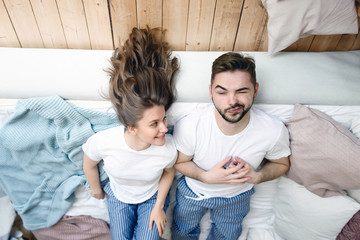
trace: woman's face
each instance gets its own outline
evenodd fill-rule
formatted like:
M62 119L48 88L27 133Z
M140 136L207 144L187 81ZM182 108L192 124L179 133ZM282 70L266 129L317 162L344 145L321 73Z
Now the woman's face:
M137 123L137 126L133 128L134 134L135 132L140 142L139 144L144 144L161 146L165 144L165 133L168 131L166 117L165 113L165 109L163 105L154 105L154 106L144 111L143 116Z

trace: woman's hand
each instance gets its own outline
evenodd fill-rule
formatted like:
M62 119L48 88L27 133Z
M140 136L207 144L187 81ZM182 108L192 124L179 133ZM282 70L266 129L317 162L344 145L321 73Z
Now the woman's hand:
M105 198L105 194L104 191L100 190L102 191L96 192L92 192L92 196L97 199L100 200Z
M149 226L149 230L152 230L153 223L154 221L158 230L160 238L163 234L166 226L167 220L167 218L165 212L162 207L155 205L151 213L150 217Z

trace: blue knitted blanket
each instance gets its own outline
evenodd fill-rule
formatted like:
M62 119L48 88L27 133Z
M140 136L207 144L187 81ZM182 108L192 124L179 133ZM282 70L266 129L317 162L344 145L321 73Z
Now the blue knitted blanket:
M79 185L86 184L85 176L82 168L83 154L81 146L90 136L99 131L119 125L115 113L105 113L78 107L57 96L25 99L17 102L14 113L0 130L0 183L5 191L12 201L14 207L23 220L25 228L32 230L49 227L56 223L66 212L74 200L74 192ZM101 181L108 179L100 164L99 167Z

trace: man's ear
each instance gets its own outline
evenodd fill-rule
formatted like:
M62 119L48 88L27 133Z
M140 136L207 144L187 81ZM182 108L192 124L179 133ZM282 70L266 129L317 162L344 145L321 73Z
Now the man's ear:
M211 87L212 87L210 83L209 88L209 93L211 100L212 98L212 91Z
M254 91L255 89L254 94L254 100L256 98L258 91L259 87L259 83L257 82L255 86L255 87Z

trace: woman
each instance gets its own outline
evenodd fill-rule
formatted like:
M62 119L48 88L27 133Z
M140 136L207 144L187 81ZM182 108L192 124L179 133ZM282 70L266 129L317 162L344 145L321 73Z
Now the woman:
M171 135L167 134L166 118L165 114L167 110L175 100L174 89L174 75L178 68L178 60L170 57L171 53L166 43L156 40L156 30L134 28L129 38L121 49L116 49L111 60L112 67L108 70L111 78L109 90L110 100L122 125L117 127L96 133L83 145L84 155L84 171L94 197L98 199L104 199L106 192L110 219L110 228L112 239L160 239L166 226L166 211L168 204L168 193L174 177L175 171L173 167L177 156L177 151ZM100 160L104 160L104 169L109 177L109 181L102 190L97 167Z

